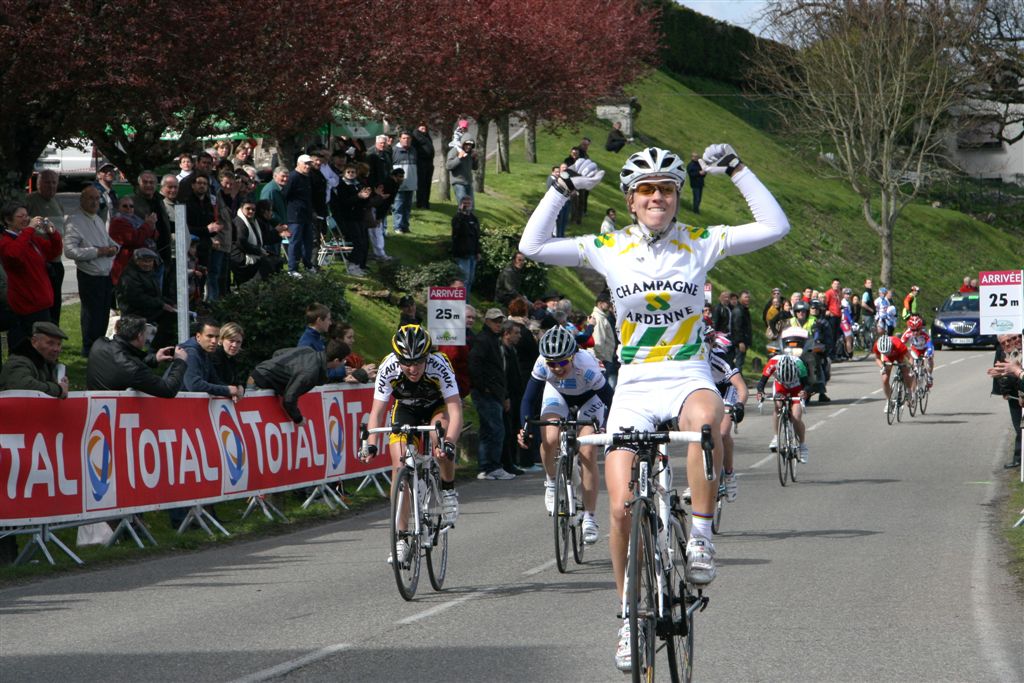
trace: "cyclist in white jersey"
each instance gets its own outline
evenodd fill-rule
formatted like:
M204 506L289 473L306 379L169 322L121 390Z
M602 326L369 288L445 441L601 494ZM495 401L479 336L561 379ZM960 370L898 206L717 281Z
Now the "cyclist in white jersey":
M595 357L589 353L579 351L573 334L563 327L557 326L549 329L539 340L539 353L523 396L520 411L524 424L519 434L519 444L527 449L527 427L524 420L538 414L543 421L569 417L571 408L576 410L576 420L581 421L594 420L598 428L603 427L613 393ZM582 525L583 540L588 545L597 542L599 533L595 515L598 493L598 476L594 445L580 446L581 479L584 513ZM545 507L549 515L553 514L555 494L556 456L559 438L559 428L547 425L542 432L541 454L545 471ZM580 428L579 435L592 434L595 427Z
M558 213L576 189L591 190L604 175L589 159L575 164L576 177L564 172L547 192L526 225L519 251L540 262L573 267L588 265L605 277L615 305L621 344L618 353L622 365L606 431L615 432L629 426L651 431L664 421L677 417L680 430L699 431L705 423L713 426L716 472L722 463L722 445L719 431L724 406L711 378L701 316L707 271L722 257L748 253L781 239L789 230L788 220L775 199L728 145L718 144L707 147L700 163L708 175L727 174L745 198L756 221L740 226L694 227L676 221L680 189L686 177L685 164L675 153L653 147L631 155L620 173L620 185L634 224L611 233L570 238L550 238ZM711 583L715 575L711 524L718 482L704 479L700 445L690 445L687 458L687 474L692 493L693 528L687 548L686 577L696 585ZM627 501L633 452L620 449L608 453L604 470L611 514L609 541L617 590L621 598L629 533ZM631 670L628 619L620 630L615 662L619 669Z

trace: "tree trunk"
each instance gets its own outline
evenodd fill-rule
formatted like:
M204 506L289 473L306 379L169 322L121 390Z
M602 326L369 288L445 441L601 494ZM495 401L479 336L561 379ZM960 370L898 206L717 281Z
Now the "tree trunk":
M446 163L447 155L451 148L449 146L451 136L444 131L440 131L440 168L438 171L438 196L445 201L450 201L451 195L450 174L446 167Z
M537 118L535 114L531 112L525 112L524 115L525 132L524 136L525 146L525 156L526 162L532 164L537 163L536 140L536 132Z
M509 140L509 113L504 113L496 120L498 173L510 173Z
M477 169L473 171L475 192L483 193L485 189L485 176L487 153L490 119L483 116L477 117L478 131L476 143L477 148L483 152L480 155L479 165Z
M883 225L883 233L881 237L881 254L882 258L881 263L880 280L886 287L891 288L892 284L893 250L894 246L893 233L893 227L887 220Z

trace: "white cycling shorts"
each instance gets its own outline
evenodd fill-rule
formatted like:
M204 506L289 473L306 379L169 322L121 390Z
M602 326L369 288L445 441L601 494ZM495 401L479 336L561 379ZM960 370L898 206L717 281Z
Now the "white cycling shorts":
M622 365L619 371L618 379L606 429L609 434L620 431L625 427L633 427L640 431L653 431L660 423L677 418L685 401L695 390L707 389L719 397L719 393L712 379L709 364L705 360Z
M546 383L544 390L540 415L555 415L564 419L569 417L570 409L565 397L550 383ZM603 427L607 411L604 403L598 395L593 395L577 408L577 421L583 421L596 420L599 429Z

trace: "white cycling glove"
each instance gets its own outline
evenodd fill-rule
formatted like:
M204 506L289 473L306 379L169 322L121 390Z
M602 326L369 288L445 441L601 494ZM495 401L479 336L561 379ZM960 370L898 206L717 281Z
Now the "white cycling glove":
M741 162L735 151L730 145L719 143L708 146L705 150L699 163L703 170L708 174L712 174L717 175L724 174L731 176Z

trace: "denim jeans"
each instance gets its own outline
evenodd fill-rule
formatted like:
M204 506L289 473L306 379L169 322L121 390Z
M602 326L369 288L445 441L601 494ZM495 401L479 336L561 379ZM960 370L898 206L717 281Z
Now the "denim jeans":
M463 198L468 196L473 202L475 209L475 199L474 190L472 184L463 184L453 184L452 187L455 197L455 204L457 208L460 205Z
M313 267L313 228L312 224L289 223L288 227L291 234L288 246L288 263L289 271L297 272L300 260L308 271Z
M220 296L220 283L222 272L225 267L226 253L213 248L210 253L208 265L206 301L210 302L214 302L218 300Z
M502 402L496 399L486 396L477 390L473 390L470 395L477 410L480 426L478 452L478 465L480 472L488 472L500 468L504 436L504 412Z
M413 199L414 191L398 191L393 205L394 225L395 232L405 232L409 231L410 223L410 217Z
M456 258L455 262L462 272L466 287L466 301L468 301L473 283L475 279L475 274L477 262L476 255L463 258Z

